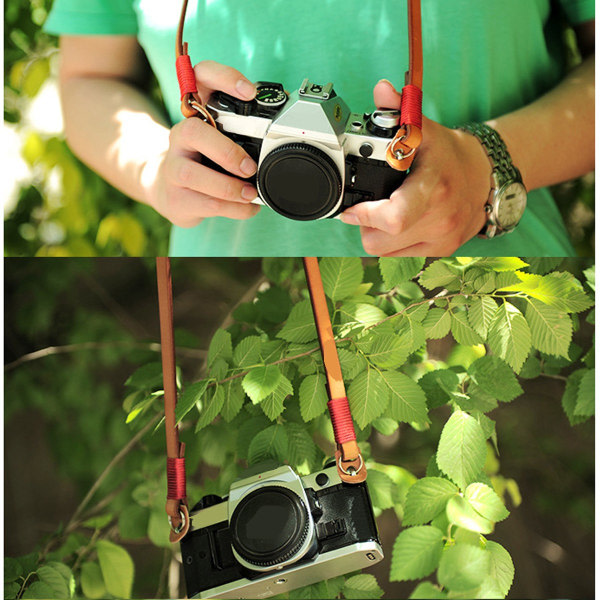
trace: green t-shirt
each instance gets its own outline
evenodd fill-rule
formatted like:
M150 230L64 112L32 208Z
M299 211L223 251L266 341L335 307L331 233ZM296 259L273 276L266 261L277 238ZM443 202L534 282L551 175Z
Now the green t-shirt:
M394 0L190 0L185 32L193 64L207 58L236 67L251 80L281 81L288 90L297 89L304 77L323 82L333 81L337 92L355 113L372 110L372 90L378 79L387 78L401 88L408 61L406 1ZM594 0L484 0L423 0L424 80L424 114L449 127L473 120L480 121L498 116L530 103L557 84L564 73L561 21L566 16L572 24L595 18ZM176 256L291 256L365 255L358 228L332 220L303 223L289 220L264 207L255 218L243 222L211 217L192 229L172 228L171 253ZM158 79L173 123L181 119L179 94L174 65L174 43L181 2L153 0L56 0L45 29L56 34L136 34ZM460 255L508 255L559 256L575 254L555 204L547 189L530 192L527 210L515 233L493 240L472 239L459 250Z

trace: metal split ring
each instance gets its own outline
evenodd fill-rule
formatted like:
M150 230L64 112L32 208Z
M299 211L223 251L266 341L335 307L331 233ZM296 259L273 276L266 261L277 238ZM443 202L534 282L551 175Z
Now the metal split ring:
M342 464L342 456L339 457L338 464L339 469L345 474L352 477L357 476L358 474L362 469L364 464L363 459L361 454L359 454L359 465L358 469L352 471L348 470L345 469Z
M179 510L180 517L181 519L181 523L179 527L178 528L174 528L172 523L172 519L171 516L168 516L168 521L171 529L175 534L179 534L185 528L186 524L186 520L185 515L183 511Z

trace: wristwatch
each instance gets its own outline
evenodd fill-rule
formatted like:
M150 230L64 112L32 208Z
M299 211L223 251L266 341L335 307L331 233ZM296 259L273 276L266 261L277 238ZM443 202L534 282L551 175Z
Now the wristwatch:
M527 191L523 183L522 177L519 171L514 165L504 142L498 132L486 124L478 123L469 123L458 128L475 136L480 142L492 165L492 187L485 207L487 222L479 233L479 237L490 239L512 232L516 228L524 213L527 202Z

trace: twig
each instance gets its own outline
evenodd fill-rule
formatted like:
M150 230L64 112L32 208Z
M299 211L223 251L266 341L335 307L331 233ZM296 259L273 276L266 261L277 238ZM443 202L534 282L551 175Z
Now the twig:
M37 360L49 356L71 353L88 350L99 350L116 347L128 347L134 349L141 349L159 353L162 350L160 344L155 342L111 341L105 342L82 342L84 343L48 347L26 354L7 364L4 368L5 372L12 370L25 363ZM193 358L204 358L207 354L205 350L196 349L184 347L178 347L177 351L179 355L186 356Z

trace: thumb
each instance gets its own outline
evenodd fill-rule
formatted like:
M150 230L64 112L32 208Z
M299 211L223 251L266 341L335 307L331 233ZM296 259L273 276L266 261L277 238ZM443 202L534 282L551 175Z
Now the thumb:
M376 85L373 91L375 107L382 109L400 109L401 103L401 95L388 80L382 78Z

